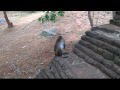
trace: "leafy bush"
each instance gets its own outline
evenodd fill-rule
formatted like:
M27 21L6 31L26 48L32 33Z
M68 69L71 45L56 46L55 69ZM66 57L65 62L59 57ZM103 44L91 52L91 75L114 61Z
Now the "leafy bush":
M64 16L64 11L42 11L46 13L45 14L44 16L39 18L40 19L37 19L43 23L46 21L50 21L55 22L58 15L59 16L61 17Z

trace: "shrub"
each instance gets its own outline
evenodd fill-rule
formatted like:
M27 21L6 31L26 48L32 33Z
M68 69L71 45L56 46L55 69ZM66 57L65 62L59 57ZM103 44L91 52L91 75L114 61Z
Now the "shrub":
M59 16L62 17L64 16L64 11L42 11L45 12L45 15L39 18L38 20L42 22L43 23L46 21L50 21L55 22L57 17Z

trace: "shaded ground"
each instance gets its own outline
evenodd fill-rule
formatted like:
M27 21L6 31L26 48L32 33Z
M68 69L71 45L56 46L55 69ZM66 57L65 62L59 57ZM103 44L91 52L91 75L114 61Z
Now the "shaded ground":
M30 16L20 18L18 21L15 21L13 23L15 22L15 27L11 29L5 29L6 25L2 25L0 32L0 77L3 78L3 77L6 78L31 78L35 76L39 71L42 68L48 64L50 60L54 57L53 47L57 38L57 36L50 38L46 38L40 35L41 31L45 29L56 28L58 29L59 33L62 33L66 41L66 50L70 53L72 49L72 45L77 42L87 29L88 31L90 27L87 16L87 12L76 11L72 11L72 12L67 11L65 14L65 17L58 19L56 23L52 23L50 22L42 24L36 20L40 15L40 13L37 13ZM104 19L104 22L102 18L103 23L107 23L110 17L109 15L108 18Z

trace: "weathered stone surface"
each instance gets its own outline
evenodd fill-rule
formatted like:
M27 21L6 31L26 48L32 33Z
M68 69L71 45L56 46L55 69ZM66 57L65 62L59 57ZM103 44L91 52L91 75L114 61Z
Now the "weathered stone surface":
M40 72L36 77L36 78L41 79L43 79L44 78Z
M105 58L100 55L85 47L79 44L78 43L75 47L87 54L87 55L100 63L104 65L108 68L109 68L115 72L119 74L120 74L120 67L119 67L111 61L110 60L104 59Z
M104 25L97 27L93 28L91 31L87 31L86 34L87 35L82 36L80 41L73 47L73 52L75 53L69 53L68 58L54 57L52 61L51 61L46 69L41 70L39 74L35 77L37 78L54 79L52 78L59 79L67 79L92 78L120 78L120 34L119 27L109 24L111 25Z
M91 58L87 55L78 49L76 48L74 48L73 51L75 54L82 58L88 63L96 67L102 71L104 73L110 77L105 76L107 77L105 77L103 74L101 77L110 78L108 77L113 78L120 78L120 76L111 70L107 68L102 64Z
M44 79L48 79L48 77L45 73L45 71L44 73L45 69L42 69L40 72L42 76Z
M47 69L45 70L44 71L44 72L48 78L49 79L53 79L54 77L53 73L48 69Z
M41 34L46 37L53 36L57 35L58 32L56 28L53 29L43 30Z
M49 67L49 69L54 76L54 78L58 79L62 78L56 69L55 64L54 66L53 62L51 62L48 67Z
M87 63L81 58L80 58L73 53L70 53L68 57L69 58L62 58L56 57L58 58L53 58L53 59L48 66L49 67L43 70L45 71L40 72L37 76L36 78L40 79L37 77L41 76L41 74L46 76L42 77L44 79L51 79L48 72L53 72L52 76L53 74L57 73L55 74L59 75L59 78L57 77L52 77L52 79L76 79L84 78L88 79L93 78L107 78L109 77L104 74L98 69L93 66L92 66ZM56 71L56 72L54 71L55 69ZM54 70L53 68L54 65ZM46 74L47 71L47 76Z
M83 40L82 39L79 43L84 46L90 49L96 53L97 53L105 58L109 60L113 60L114 59L114 55L113 54L109 52L104 49L102 49L90 43Z
M115 25L109 24L104 24L106 25L102 25L92 28L92 31L94 31L98 30L103 31L109 33L116 33L114 32L120 33L120 27Z
M92 38L88 36L83 36L81 39L91 43L92 44L97 46L110 52L116 55L120 56L120 48L114 46L104 42L96 39L94 38Z
M113 44L114 39L109 38L106 36L96 33L97 32L88 31L87 33L86 31L86 36L90 36L91 37L102 41L110 44L113 45L114 43Z

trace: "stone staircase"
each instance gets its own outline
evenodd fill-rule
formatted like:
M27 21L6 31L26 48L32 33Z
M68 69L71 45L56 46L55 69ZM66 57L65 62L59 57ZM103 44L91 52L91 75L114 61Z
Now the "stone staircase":
M86 35L82 36L81 40L76 44L73 50L73 52L81 58L82 58L88 63L95 66L96 67L100 69L100 70L111 78L120 78L120 31L119 27L112 25L101 25L103 26L96 27L91 30L92 31L88 31L87 30Z
M46 68L41 70L40 72L36 77L36 78L43 79L52 79L54 78L61 79L61 78L65 79L86 78L84 79L103 78L120 78L120 28L114 25L108 24L109 25L104 25L97 27L96 27L89 31L87 31L85 35L81 37L81 40L76 44L75 45L72 52L69 54L68 58L64 58L54 57L53 59Z

